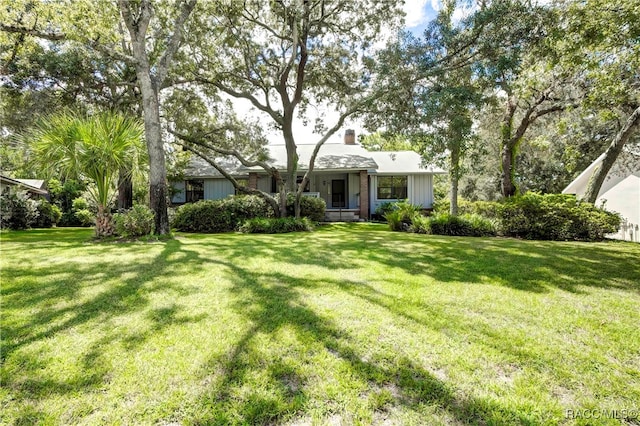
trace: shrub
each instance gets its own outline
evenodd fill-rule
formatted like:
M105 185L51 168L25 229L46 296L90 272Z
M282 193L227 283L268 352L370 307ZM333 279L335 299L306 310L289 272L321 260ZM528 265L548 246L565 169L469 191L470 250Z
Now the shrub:
M219 200L204 200L183 205L177 208L172 216L172 225L177 231L212 233L233 231L242 223L248 219L259 217L272 217L274 213L270 205L261 197L253 195L241 195L239 196L232 196Z
M239 224L248 219L259 217L274 217L274 212L270 205L261 197L256 195L238 195L236 196L230 196L222 200L225 209L229 210L231 216L231 220L234 228Z
M76 197L72 202L72 210L76 211L83 210L88 210L89 208L89 204L87 200L81 197Z
M150 235L155 230L155 216L153 211L145 205L137 204L128 210L114 215L114 221L117 234L124 237L130 238Z
M414 217L421 214L422 206L409 203L407 199L401 202L391 203L391 207L385 207L389 211L383 216L387 221L391 229L395 231L401 231L409 229Z
M74 222L75 224L86 227L89 226L93 226L95 223L95 216L92 212L87 209L82 209L76 211L72 213L75 219Z
M385 214L384 217L387 221L391 230L394 231L403 231L403 223L402 219L403 217L402 213L396 210L392 210Z
M467 214L475 214L491 219L498 219L501 217L502 203L491 201L470 201L462 199L458 199L458 215ZM445 200L440 200L434 203L433 211L436 213L449 213L450 209L450 200L444 199Z
M57 206L52 204L45 200L40 200L37 205L38 217L33 226L39 228L49 228L56 225L61 218L62 214L61 209Z
M206 233L227 232L233 230L230 211L224 208L223 200L202 200L197 202L185 204L177 208L172 226L179 231L190 232L199 232Z
M416 214L412 219L412 223L408 231L421 234L432 234L431 227L431 222L429 217L424 216L420 214Z
M431 233L438 235L465 236L492 236L496 235L496 228L492 221L481 216L477 215L470 215L466 214L458 216L453 216L448 213L438 213L429 218Z
M505 201L502 210L501 221L502 231L505 235L530 239L553 240L602 240L606 234L616 232L620 224L620 216L596 207L590 203L578 201L573 195L527 193L518 197L513 197Z
M326 204L324 200L320 198L306 196L302 195L300 202L301 211L300 216L309 218L311 221L318 222L323 221L325 216ZM293 217L295 214L294 208L295 194L288 194L287 199L287 215Z
M395 204L397 203L391 202L383 202L377 206L374 212L374 217L379 219L381 218L385 218L385 215L390 212L394 210L395 210Z
M313 226L312 221L306 217L299 219L292 217L288 217L284 218L255 218L246 220L239 228L239 231L245 233L265 233L269 234L295 232L306 231L313 231Z
M34 225L39 215L37 202L31 199L25 191L20 191L13 193L4 193L0 198L0 228L19 229L27 229Z

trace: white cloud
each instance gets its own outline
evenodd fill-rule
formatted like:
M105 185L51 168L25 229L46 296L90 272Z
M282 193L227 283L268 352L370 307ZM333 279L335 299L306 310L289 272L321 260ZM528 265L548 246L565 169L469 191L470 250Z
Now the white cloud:
M404 4L403 9L406 15L406 20L405 24L407 28L411 28L416 27L424 23L427 19L425 7L429 0L405 0ZM431 0L431 3L438 3L439 5L439 0Z

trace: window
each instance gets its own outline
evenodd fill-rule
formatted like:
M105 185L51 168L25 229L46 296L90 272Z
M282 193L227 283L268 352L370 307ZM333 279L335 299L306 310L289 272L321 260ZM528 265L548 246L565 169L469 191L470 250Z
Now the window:
M187 180L185 184L185 188L186 202L195 202L199 200L204 200L204 180Z
M407 176L378 176L377 199L407 199Z

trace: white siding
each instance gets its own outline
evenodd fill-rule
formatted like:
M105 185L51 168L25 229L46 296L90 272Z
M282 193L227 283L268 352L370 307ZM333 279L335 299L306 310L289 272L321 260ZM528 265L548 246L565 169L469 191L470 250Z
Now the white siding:
M233 186L228 180L223 178L217 179L204 179L204 200L210 200L221 199L226 197L235 193Z
M428 174L417 174L415 175L410 175L409 180L408 195L409 199L412 204L419 204L426 208L431 208L433 204L433 184L432 175Z
M354 209L359 207L360 180L359 174L353 173L348 174L348 184L347 182L348 190L348 203L347 208Z
M172 182L171 184L175 190L180 191L173 195L172 199L172 203L184 203L186 200L185 185L185 181L181 181L177 182Z

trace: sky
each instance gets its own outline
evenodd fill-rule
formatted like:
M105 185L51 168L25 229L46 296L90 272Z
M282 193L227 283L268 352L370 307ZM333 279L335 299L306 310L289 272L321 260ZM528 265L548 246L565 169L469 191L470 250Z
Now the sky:
M406 14L405 21L405 28L416 36L420 36L426 27L430 20L434 18L441 5L440 0L406 0L403 8ZM314 134L312 130L315 117L312 112L314 108L309 108L309 126L304 126L301 120L295 120L293 126L293 131L297 144L315 144L323 135ZM350 120L348 119L342 129L332 136L326 143L343 143L344 132L347 128L356 130L356 137L364 132L362 124L357 120ZM258 114L248 101L234 99L232 102L237 113L242 117L254 117ZM338 119L339 113L328 110L324 112L326 116L325 123L327 128L332 127ZM271 131L266 134L270 144L282 144L283 141L281 132Z

